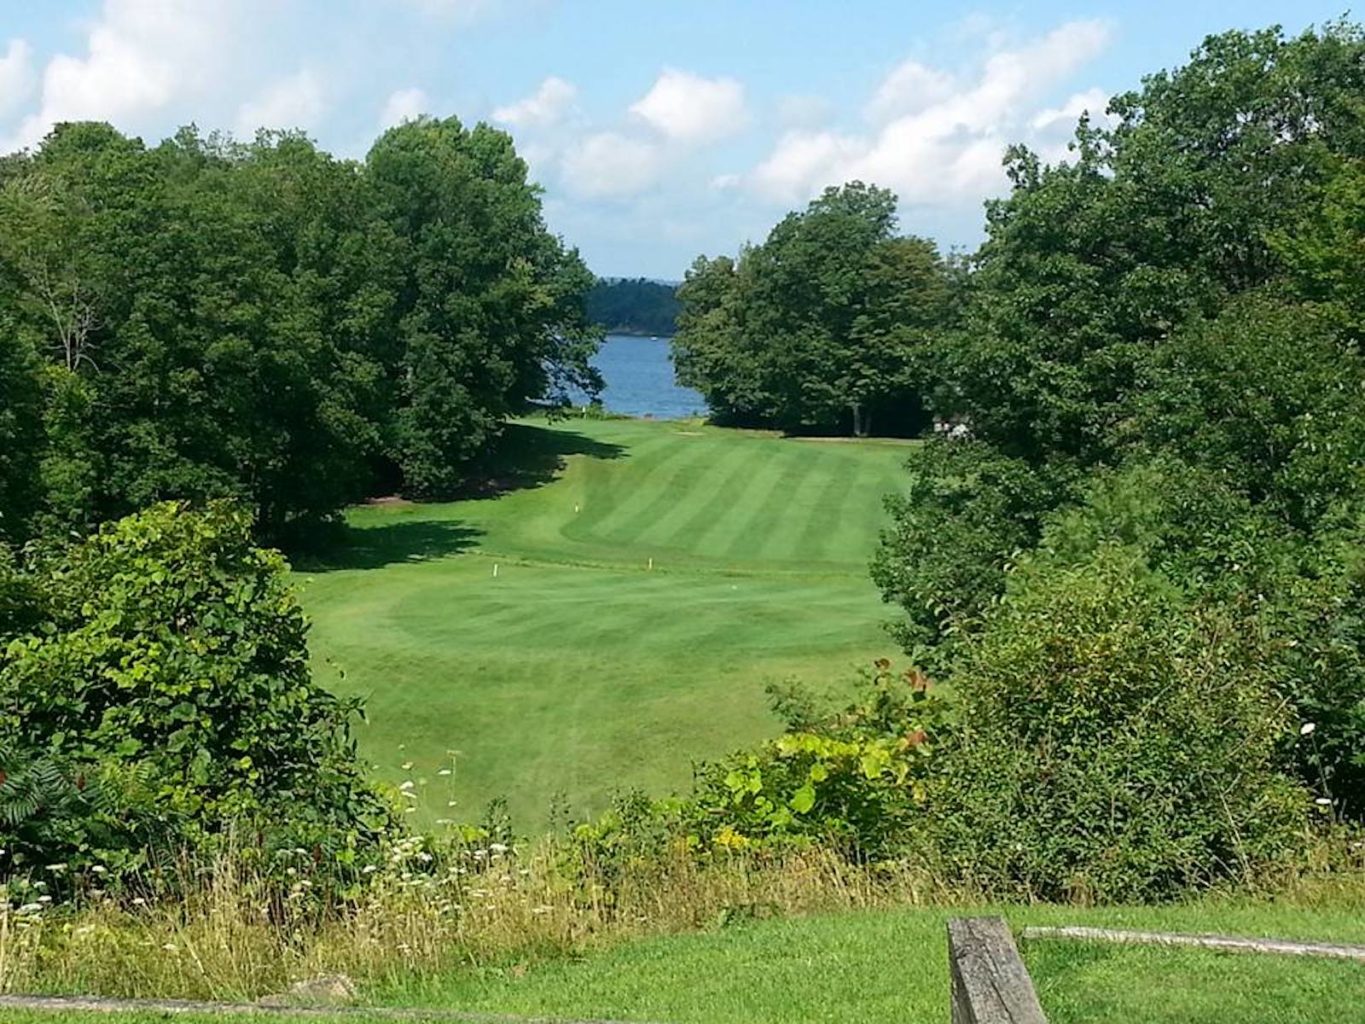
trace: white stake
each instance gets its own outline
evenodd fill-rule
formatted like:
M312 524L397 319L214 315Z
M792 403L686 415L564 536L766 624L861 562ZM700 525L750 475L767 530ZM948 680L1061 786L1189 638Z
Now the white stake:
M653 569L653 559L651 556L648 560L648 569L651 570Z
M494 563L492 573L493 578L497 578L499 571L499 567L498 563Z

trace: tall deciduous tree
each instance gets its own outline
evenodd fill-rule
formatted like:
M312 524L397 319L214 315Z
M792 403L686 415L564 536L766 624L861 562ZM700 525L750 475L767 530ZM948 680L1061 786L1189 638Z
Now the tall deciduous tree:
M533 400L562 398L569 385L599 386L587 362L598 337L583 315L583 299L593 280L577 256L543 228L538 195L508 137L483 126L467 131L456 122L422 121L396 129L379 142L368 164L337 160L297 133L262 132L248 144L187 128L152 150L102 124L61 124L34 152L0 159L0 300L5 338L0 385L17 395L0 419L0 433L17 448L0 460L7 531L83 529L162 499L238 498L252 506L258 534L276 541L299 538L373 488L403 486L419 494L450 490L487 451L503 419ZM31 430L37 400L42 430Z
M419 119L387 131L369 152L365 168L380 212L396 237L401 271L397 295L398 361L388 369L397 376L397 409L391 437L405 486L419 494L447 493L459 485L470 462L488 451L507 415L520 410L527 399L578 384L595 391L600 385L587 362L600 332L587 322L582 299L595 280L579 257L545 229L538 194L508 135L481 124L468 130L456 119Z
M921 397L928 387L925 353L950 314L948 274L933 245L924 239L896 236L896 197L889 191L857 182L827 190L803 211L787 215L761 245L744 250L737 262L699 260L678 293L684 309L674 349L681 380L701 390L719 416L795 429L850 429L857 435L869 433L875 413L897 417L902 427L919 419Z

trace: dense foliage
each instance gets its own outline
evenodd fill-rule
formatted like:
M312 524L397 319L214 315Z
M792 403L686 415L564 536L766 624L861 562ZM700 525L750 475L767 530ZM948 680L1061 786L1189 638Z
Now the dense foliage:
M981 726L956 756L963 797L1004 836L1033 814L1056 820L1068 786L1078 807L1121 782L1125 800L1141 793L1181 822L1180 838L1131 804L1133 816L1107 838L1113 856L1129 850L1131 875L1104 883L1085 850L1020 837L1026 855L1044 854L1027 869L982 834L978 867L1031 891L1061 892L1065 871L1108 894L1143 895L1161 844L1171 844L1164 868L1187 880L1238 853L1188 798L1136 773L1153 750L1173 764L1197 749L1200 785L1218 794L1244 843L1281 820L1243 787L1274 768L1309 788L1338 815L1365 814L1365 619L1361 619L1361 527L1365 519L1365 365L1361 356L1361 161L1365 156L1365 38L1356 26L1338 24L1291 39L1274 30L1211 37L1180 67L1112 100L1108 125L1081 123L1070 160L1050 167L1022 149L1009 156L1013 193L988 208L988 238L969 265L961 329L946 350L934 410L967 425L971 440L933 439L912 456L910 493L897 501L873 573L886 598L905 609L898 635L918 660L959 685ZM1015 701L993 741L988 736L990 696L975 680L1077 679L1093 673L1122 686L1130 657L1156 673L1141 743L1108 733L1068 739L1073 755L1038 757ZM1126 610L1093 648L1059 634L1051 660L1020 665L1023 648L1001 646L1002 634L1042 643L1053 617L1083 621L1081 601ZM1031 693L1041 715L1062 717L1082 694L1048 685ZM1197 710L1235 700L1214 723ZM1229 690L1189 694L1227 674ZM1166 703L1189 699L1188 711L1168 719ZM1055 575L1038 576L1041 554L1056 563Z
M1015 897L1095 901L1167 899L1210 886L1255 882L1302 859L1311 824L1365 815L1365 373L1360 260L1365 232L1365 36L1340 23L1300 37L1236 32L1208 39L1186 65L1112 101L1106 123L1081 122L1069 160L1050 167L1022 148L1008 154L1012 194L988 206L988 239L957 276L913 240L894 239L891 196L858 184L828 192L737 259L698 260L683 286L678 369L725 419L808 429L850 412L855 432L876 398L922 399L949 431L915 448L872 571L887 600L904 610L893 630L913 659L945 684L953 699L917 707L902 690L883 717L873 699L830 716L786 696L788 731L775 741L700 770L692 797L644 815L638 803L580 834L595 856L616 854L661 827L711 856L725 849L817 841L871 859L909 858L940 883ZM952 320L936 305L958 297ZM884 670L878 692L898 693Z
M252 507L259 536L291 539L375 488L433 493L452 490L489 449L505 417L532 400L561 398L569 384L594 388L588 361L596 339L581 306L592 281L580 259L544 229L536 189L506 135L487 127L421 118L385 132L362 165L334 159L297 134L265 133L245 145L187 129L152 149L101 124L62 124L34 151L0 160L0 532L15 541L53 530L84 529L162 499L239 498Z
M0 876L42 875L53 862L72 872L97 867L118 874L141 866L148 856L202 847L218 834L232 833L244 847L317 849L332 863L347 863L390 824L391 812L366 781L347 729L357 705L337 699L311 683L307 661L306 622L289 586L282 557L252 546L249 515L219 502L196 514L170 502L104 526L93 536L37 557L26 575L33 585L9 606L0 658Z
M930 241L896 234L896 197L886 190L857 183L827 190L803 211L790 214L775 227L763 244L745 249L738 258L697 259L677 293L682 306L673 350L679 381L702 392L718 421L802 431L913 432L923 426L922 398L930 389L934 344L951 313L951 275Z
M643 278L633 279L599 279L587 294L586 307L588 318L609 333L654 336L672 336L676 331L680 306L675 285Z
M1191 607L1128 549L1106 543L1078 565L1057 565L1044 558L1012 574L1009 592L952 672L962 730L933 779L918 837L941 878L1002 895L1043 899L1129 901L1169 898L1228 879L1249 880L1300 852L1307 804L1299 787L1279 769L1278 747L1288 731L1284 705L1275 696L1271 663L1255 624L1236 620L1222 610Z

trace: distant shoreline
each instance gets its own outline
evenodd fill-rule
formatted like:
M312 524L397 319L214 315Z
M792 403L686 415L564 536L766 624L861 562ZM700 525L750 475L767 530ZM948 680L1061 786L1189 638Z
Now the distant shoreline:
M608 328L604 328L605 332L608 336L616 336L651 339L666 340L670 340L675 336L672 334L652 334L642 331Z

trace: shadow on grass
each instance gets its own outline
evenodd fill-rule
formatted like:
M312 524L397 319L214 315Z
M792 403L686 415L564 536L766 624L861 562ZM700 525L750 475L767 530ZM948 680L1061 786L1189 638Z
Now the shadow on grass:
M625 457L628 450L620 445L591 438L570 429L556 429L516 423L508 425L496 448L488 457L482 469L474 471L469 482L456 497L465 499L497 497L513 491L534 488L551 482L564 467L566 458L572 455L585 455L595 459L613 460Z
M316 552L299 560L298 566L301 571L320 572L349 569L373 569L395 564L421 562L459 554L475 546L483 531L457 521L420 519L413 518L358 528L347 528L341 538L324 552Z
M457 520L423 518L421 504L415 504L408 515L395 516L393 521L361 526L342 526L335 539L310 552L294 554L296 564L301 571L320 572L347 569L372 569L395 564L421 562L460 554L477 545L483 531ZM489 457L482 472L473 472L467 485L450 500L491 499L515 491L546 485L562 470L570 454L612 460L625 457L628 449L616 444L599 441L569 429L553 429L525 424L509 424L495 451Z

